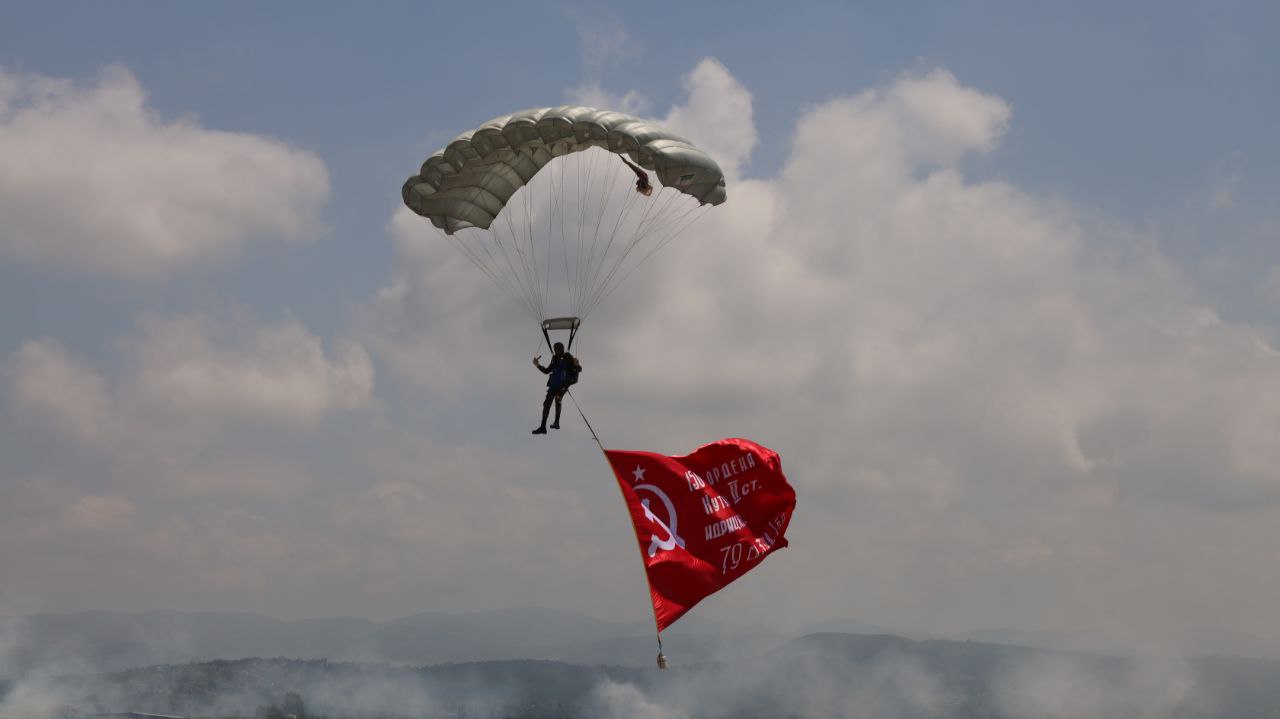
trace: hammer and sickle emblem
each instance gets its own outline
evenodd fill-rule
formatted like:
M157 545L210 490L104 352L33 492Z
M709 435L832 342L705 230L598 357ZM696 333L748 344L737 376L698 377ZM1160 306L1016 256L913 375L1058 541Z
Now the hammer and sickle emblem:
M644 498L641 502L646 518L665 532L666 538L661 540L657 534L653 534L647 552L649 557L654 557L659 549L669 551L678 546L684 548L686 543L677 533L678 518L673 504L667 495L659 488L650 484L636 485L633 490L647 490L656 495L665 508L669 524L654 514L650 508L650 500Z

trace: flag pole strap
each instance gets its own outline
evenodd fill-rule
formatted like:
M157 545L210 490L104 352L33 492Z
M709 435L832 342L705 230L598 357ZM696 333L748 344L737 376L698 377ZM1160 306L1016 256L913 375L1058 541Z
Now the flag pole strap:
M593 439L599 448L603 455L606 451L601 442L597 434L570 390L566 388L566 393L570 398L590 432ZM607 462L607 453L605 456Z
M566 389L566 393L570 398L580 415L609 466L612 473L613 468L608 459L607 453L596 432L570 390ZM658 648L657 663L659 669L666 669L667 663L667 658L663 652L661 632L658 626L657 608L654 606L655 634ZM652 586L648 577L647 565L645 565L645 572L646 582L649 586L652 600ZM643 563L643 550L641 550L642 565ZM618 488L621 494L621 487Z

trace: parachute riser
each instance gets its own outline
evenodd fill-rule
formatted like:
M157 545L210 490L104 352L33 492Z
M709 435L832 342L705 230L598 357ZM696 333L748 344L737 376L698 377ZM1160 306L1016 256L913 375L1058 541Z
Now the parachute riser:
M567 342L565 351L568 352L572 349L573 342L580 327L582 321L577 317L545 318L540 325L543 336L549 350L553 350L553 345L548 331L555 330L568 330L570 334Z

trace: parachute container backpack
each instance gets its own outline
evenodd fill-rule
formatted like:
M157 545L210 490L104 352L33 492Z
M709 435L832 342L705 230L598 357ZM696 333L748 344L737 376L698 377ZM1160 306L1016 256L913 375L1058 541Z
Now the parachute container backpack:
M680 235L710 207L723 203L727 195L723 172L712 158L689 141L652 122L621 113L582 106L561 106L526 110L498 117L462 134L426 159L419 172L404 183L401 197L408 208L427 219L490 280L537 322L550 346L549 331L568 330L570 346L584 318L646 260ZM648 172L656 179L651 193L639 192L641 185L649 185Z

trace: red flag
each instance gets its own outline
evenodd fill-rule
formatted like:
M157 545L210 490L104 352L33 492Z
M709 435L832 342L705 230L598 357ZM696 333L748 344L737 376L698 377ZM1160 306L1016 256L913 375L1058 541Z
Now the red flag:
M658 630L662 631L703 599L749 571L773 551L788 545L784 536L795 505L795 494L782 473L778 453L746 439L722 439L679 458L644 452L605 450L631 514L648 577Z

